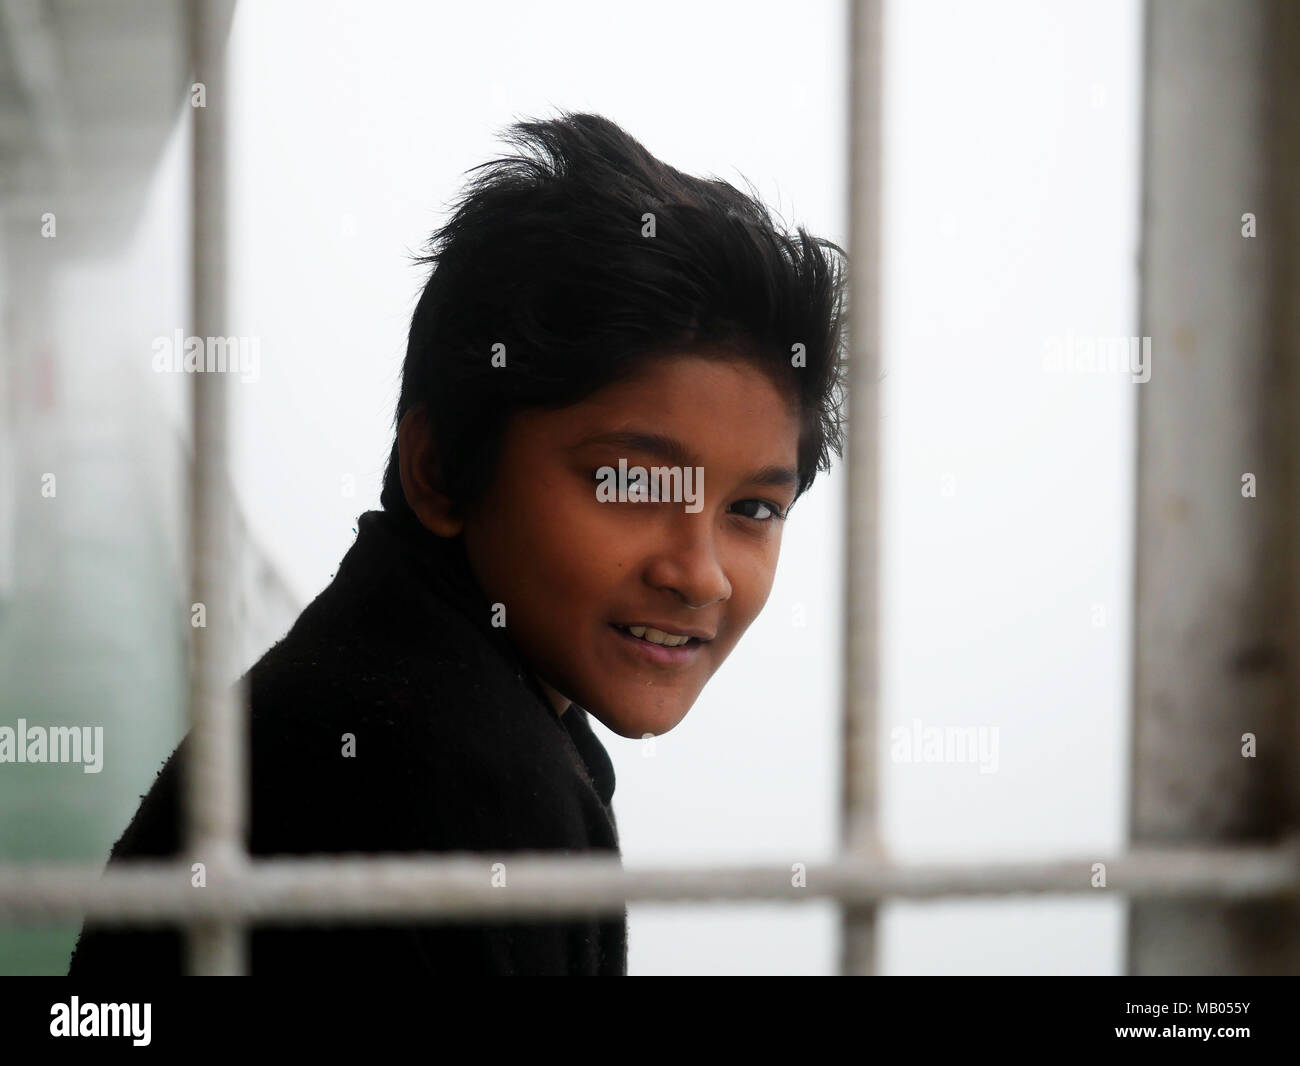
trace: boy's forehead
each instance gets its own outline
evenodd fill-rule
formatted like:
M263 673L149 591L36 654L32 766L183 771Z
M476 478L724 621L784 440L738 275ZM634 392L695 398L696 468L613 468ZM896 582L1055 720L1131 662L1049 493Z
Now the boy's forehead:
M608 384L574 403L556 407L518 410L511 419L511 432L523 454L537 458L541 451L570 454L636 455L677 466L713 466L746 470L797 469L802 435L802 421L797 390L773 371L737 356L687 350L653 357L637 371Z
M691 413L650 408L635 411L612 405L578 414L553 441L574 452L592 451L649 456L661 462L682 466L694 466L706 461L741 467L780 467L797 468L800 427L796 418L774 423L770 418L721 419L713 407Z

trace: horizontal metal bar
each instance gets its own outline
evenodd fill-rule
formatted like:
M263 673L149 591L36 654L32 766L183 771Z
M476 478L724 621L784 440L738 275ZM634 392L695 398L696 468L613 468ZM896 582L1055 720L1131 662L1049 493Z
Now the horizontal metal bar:
M1213 848L1145 848L1118 857L989 864L901 865L848 859L830 863L697 868L626 869L613 857L543 853L473 853L379 856L276 857L229 869L207 866L205 887L193 887L191 867L184 863L116 863L108 869L76 864L0 865L0 922L30 924L92 919L104 924L156 924L198 918L298 921L396 921L410 918L489 919L619 914L626 902L798 902L825 898L847 903L1023 894L1120 895L1130 898L1300 898L1300 838L1279 845ZM1105 866L1105 887L1094 887L1098 862Z

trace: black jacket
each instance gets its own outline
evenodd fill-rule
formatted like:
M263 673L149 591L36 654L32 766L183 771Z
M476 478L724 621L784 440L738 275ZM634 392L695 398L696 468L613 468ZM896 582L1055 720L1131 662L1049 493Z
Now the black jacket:
M492 611L468 568L461 542L437 537L416 523L375 510L360 516L358 536L330 585L305 609L288 634L249 671L250 851L255 855L365 852L553 850L620 850L611 802L615 781L610 759L577 704L558 716L502 629L492 627ZM368 975L621 975L626 973L626 909L619 918L460 924L253 926L250 942L251 974L316 974L361 979ZM181 974L183 942L174 928L98 928L87 922L71 960L69 976ZM180 788L188 738L171 754L109 859L175 856L180 840ZM343 757L344 733L355 736L355 757Z

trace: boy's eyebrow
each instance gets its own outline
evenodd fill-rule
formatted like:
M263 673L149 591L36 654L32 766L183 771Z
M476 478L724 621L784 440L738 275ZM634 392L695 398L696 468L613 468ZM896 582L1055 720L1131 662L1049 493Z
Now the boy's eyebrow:
M776 487L797 486L799 478L796 471L788 467L780 466L767 466L747 477L745 482L767 485Z
M642 452L667 460L672 464L683 467L695 465L693 455L683 443L675 439L661 434L632 430L625 430L597 434L584 439L576 446L580 448L594 444L616 445L628 450Z
M596 444L616 445L631 451L641 452L666 460L672 465L683 467L696 465L693 453L680 441L662 434L631 430L625 430L596 434L579 441L578 448ZM768 465L746 476L743 480L747 483L754 483L779 487L799 485L798 473L793 468L777 465Z

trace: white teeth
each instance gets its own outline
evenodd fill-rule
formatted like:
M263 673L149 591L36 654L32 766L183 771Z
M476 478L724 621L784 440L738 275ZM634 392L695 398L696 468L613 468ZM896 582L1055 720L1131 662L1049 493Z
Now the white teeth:
M683 645L692 639L688 636L670 634L652 627L640 626L628 626L628 631L634 636L667 647L675 647Z

